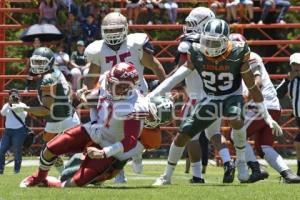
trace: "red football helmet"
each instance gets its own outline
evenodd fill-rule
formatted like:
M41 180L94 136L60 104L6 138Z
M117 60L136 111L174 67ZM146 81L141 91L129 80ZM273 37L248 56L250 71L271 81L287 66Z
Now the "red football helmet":
M113 66L109 73L107 74L106 79L106 83L107 87L106 88L113 100L120 100L128 98L132 93L132 91L136 88L138 81L138 73L133 64L127 63L122 62Z
M231 33L229 36L229 40L234 41L242 42L246 43L247 42L246 38L242 35L238 33Z

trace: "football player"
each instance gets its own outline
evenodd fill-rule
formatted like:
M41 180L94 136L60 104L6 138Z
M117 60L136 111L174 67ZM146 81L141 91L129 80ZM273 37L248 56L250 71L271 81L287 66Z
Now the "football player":
M247 104L249 109L246 109L244 127L247 132L247 137L252 137L250 136L255 135L255 147L256 151L260 157L265 159L269 164L273 168L282 176L286 183L299 183L300 178L293 174L283 159L275 150L272 146L274 141L272 131L270 127L266 123L263 119L259 118L255 109L255 103L251 99ZM278 120L281 115L281 109L279 101L276 91L272 83L264 65L262 59L257 53L251 52L249 62L251 71L252 71L255 77L255 84L260 88L264 98L264 103L273 119ZM268 174L265 172L261 172L259 164L256 159L255 155L252 148L247 141L245 150L246 156L246 160L249 167L252 171L252 173L249 178L248 182L255 182L267 178ZM235 33L229 34L229 39L233 41L245 43L247 41L243 35ZM248 91L246 87L244 87L245 91L243 92L249 99L248 95Z
M40 106L34 107L26 107L22 108L18 107L12 108L16 110L22 109L36 116L44 117L46 121L46 125L44 129L43 138L44 142L48 142L59 134L63 133L63 131L67 129L75 126L81 123L72 105L70 96L72 90L61 71L53 67L54 61L54 54L51 49L45 47L41 47L36 49L30 59L31 72L37 75L41 76L38 86L38 99L40 103ZM57 159L56 166L59 171L62 170L63 164L62 158L58 157Z
M182 121L179 131L171 145L168 158L168 162L165 173L161 177L156 180L155 185L171 184L171 176L187 142L198 133L204 130L221 117L225 117L233 130L233 138L235 146L237 149L237 159L238 177L240 181L247 181L249 177L245 157L246 132L243 128L243 123L242 110L243 106L242 83L243 79L254 101L258 106L267 124L277 133L283 132L275 120L273 120L263 102L263 97L259 89L254 82L254 76L250 69L249 64L250 48L244 43L232 43L228 38L230 32L228 24L224 20L218 19L211 19L206 24L200 38L200 44L193 43L189 51L188 59L172 76L168 78L149 94L150 97L168 91L180 82L196 69L201 78L206 97L199 101L192 111L192 115Z
M221 120L219 119L212 125L204 131L195 135L187 145L187 149L188 151L191 164L193 177L190 181L192 183L205 183L202 174L201 165L207 166L208 157L205 163L201 163L200 154L208 151L208 142L206 138L208 137L210 141L214 144L215 148L218 150L224 164L224 172L223 183L231 183L234 179L234 174L235 168L233 162L230 161L230 156L229 151L225 143L222 144L221 140L220 128ZM200 35L206 23L211 19L215 18L214 13L210 9L203 7L197 7L192 10L189 14L185 20L186 24L184 27L184 34L180 43L178 47L178 55L176 59L178 62L178 66L181 66L187 59L188 51L192 44L193 43L200 43ZM186 91L189 97L183 108L182 113L183 119L189 115L192 109L196 104L199 101L205 97L202 84L201 78L197 72L198 71L193 71L190 75L185 78L186 87ZM199 139L200 134L206 134L206 136L202 137L202 143L200 146ZM177 69L173 70L176 71Z
M107 90L99 89L99 96L96 110L97 110L96 121L90 122L67 130L62 134L49 141L41 154L39 168L37 173L24 179L21 183L19 187L31 187L39 185L58 187L62 187L83 186L91 182L100 175L110 169L112 165L116 164L118 156L122 156L123 152L128 152L136 146L138 137L142 128L145 117L149 115L149 110L146 98L136 89L138 82L138 73L133 64L119 63L113 67L105 77L106 86ZM71 179L62 183L48 178L48 172L57 156L68 153L82 152L87 150L87 155L80 168Z
M174 108L173 103L169 98L161 96L157 96L149 100L149 108L150 114L145 120L144 127L139 137L138 144L129 152L123 154L123 156L118 158L124 165L131 155L133 157L141 155L145 149L155 149L160 147L161 143L161 135L159 126L168 123L172 120L173 108ZM77 171L79 169L82 162L87 154L79 153L72 156L72 157L65 166L63 171L60 175L60 180L65 181L73 177L73 176ZM113 165L111 170L104 176L104 175L93 183L101 182L105 181L102 177L107 177L111 178L118 172L123 168L123 165ZM140 173L142 169L138 168L133 170Z
M154 52L153 46L152 46L146 33L138 33L128 34L128 28L127 19L120 12L111 12L104 17L102 21L101 28L102 40L98 40L92 43L86 48L85 53L87 59L91 64L87 77L83 80L88 89L94 88L97 83L100 74L110 70L114 65L121 62L132 63L137 69L139 76L139 88L146 96L148 90L146 81L143 76L144 72L144 66L152 70L158 77L160 81L163 81L165 77L165 72L160 62L153 56Z

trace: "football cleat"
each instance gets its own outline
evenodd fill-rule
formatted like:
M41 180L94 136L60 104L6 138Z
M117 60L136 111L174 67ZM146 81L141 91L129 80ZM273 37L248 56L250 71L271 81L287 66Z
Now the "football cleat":
M156 180L152 185L152 186L156 186L169 185L171 184L171 179L169 178L165 175L161 175L160 177L156 179Z
M280 173L283 178L285 183L291 184L296 183L300 183L300 177L293 174L291 170L289 169L287 170L285 170Z
M228 161L224 163L224 170L223 183L232 183L234 181L235 169L235 165L233 161Z
M34 175L30 176L29 176L22 180L19 186L19 187L23 188L32 187L39 186L43 187L47 187L48 183L47 185L47 180L45 179L41 179L41 178Z
M127 183L127 180L125 176L124 170L121 170L117 176L115 177L114 182L115 183L120 184Z
M265 171L262 171L260 168L260 166L258 162L253 162L249 161L248 163L247 161L247 164L252 171L252 173L249 177L248 183L253 183L268 178L269 174Z
M205 183L205 180L202 178L197 177L193 176L191 180L190 178L190 183L195 184L201 184Z
M132 166L133 172L137 174L141 174L143 170L142 157L140 156L136 157L135 156L132 160Z
M237 161L237 162L238 178L241 183L247 183L249 179L248 168L246 162L241 161Z

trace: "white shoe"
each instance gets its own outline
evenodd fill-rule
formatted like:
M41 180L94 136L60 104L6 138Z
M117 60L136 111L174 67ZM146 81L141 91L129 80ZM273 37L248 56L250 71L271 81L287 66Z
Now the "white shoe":
M241 161L237 161L237 168L238 174L238 178L241 183L244 183L248 181L249 177L248 171L248 167L246 163L247 162Z
M153 23L154 22L150 21L146 24L148 25L152 25Z
M115 177L114 182L114 183L121 184L128 182L127 181L126 177L125 176L124 170L121 170L119 174Z
M132 166L133 172L137 174L141 174L143 170L142 157L136 157L134 158L133 158L132 162Z
M262 20L261 20L257 23L260 24L264 24Z
M169 179L166 175L161 175L160 177L156 179L156 181L151 185L153 186L157 186L168 185L172 184L171 183L170 177Z
M279 24L285 24L287 23L283 20L281 20L280 19Z

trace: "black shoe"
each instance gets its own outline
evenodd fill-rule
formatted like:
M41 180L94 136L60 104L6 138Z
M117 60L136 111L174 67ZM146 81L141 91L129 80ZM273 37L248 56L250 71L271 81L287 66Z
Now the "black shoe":
M205 180L201 178L193 176L191 180L190 178L190 183L195 184L195 183L198 184L199 183L200 184L205 183Z
M248 165L252 172L252 173L249 178L247 182L249 183L253 183L268 178L269 174L265 171L262 171L260 168L260 166L258 162L253 162L249 161L248 163L247 161L247 165Z
M285 170L280 173L283 178L285 183L300 183L300 177L293 174L291 170L289 169L287 170Z
M233 161L227 161L229 162L225 162L224 165L224 170L223 183L232 183L234 181L235 167L235 163L234 165Z

